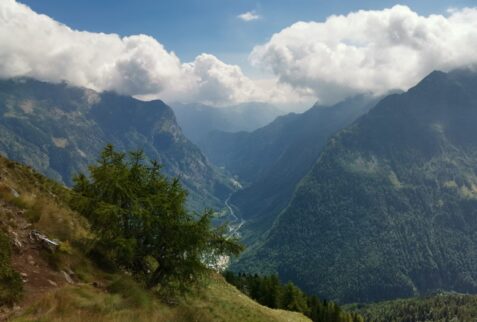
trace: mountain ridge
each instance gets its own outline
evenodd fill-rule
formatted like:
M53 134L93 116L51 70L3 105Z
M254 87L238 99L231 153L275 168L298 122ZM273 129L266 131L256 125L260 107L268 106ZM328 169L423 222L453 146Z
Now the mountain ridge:
M474 90L477 80L477 74L469 71L457 71L449 73L434 72L406 93L386 97L369 112L331 138L311 172L301 180L287 209L281 213L265 241L239 261L237 267L278 272L283 279L292 281L306 291L343 302L383 300L427 294L438 289L477 292L477 276L473 273L477 267L473 229L477 224L475 210L477 209L475 163L477 159L474 123L477 119L477 97Z
M292 113L277 117L271 124L251 132L226 133L220 132L212 133L199 145L210 160L218 166L222 166L229 172L237 176L244 188L234 193L231 197L230 203L246 221L242 230L245 243L251 243L270 228L276 215L287 205L299 180L309 171L319 155L329 136L353 122L356 118L365 113L378 101L379 97L360 95L332 106L321 106L316 104L304 113Z
M232 189L226 174L211 165L196 146L185 137L177 123L172 109L160 100L145 102L111 92L99 93L89 89L70 86L65 83L54 84L27 78L3 80L0 83L0 111L4 116L0 121L0 152L9 157L32 166L56 180L71 184L71 178L74 173L86 170L87 165L95 161L96 155L107 143L111 143L121 150L126 151L141 148L151 159L157 159L163 164L165 172L170 176L180 176L185 186L191 191L190 204L195 210L207 207L223 207L222 202Z

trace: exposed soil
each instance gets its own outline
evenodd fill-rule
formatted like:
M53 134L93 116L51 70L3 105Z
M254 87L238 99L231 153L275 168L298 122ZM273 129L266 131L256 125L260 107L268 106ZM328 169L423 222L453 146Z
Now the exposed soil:
M45 293L53 289L58 288L67 283L67 279L71 278L67 272L55 270L47 261L48 251L36 240L30 237L31 232L33 228L24 216L24 211L8 204L0 199L0 224L10 238L12 243L12 266L16 271L20 273L24 282L24 290L22 299L12 307L0 307L0 320L5 320L23 307L29 306Z

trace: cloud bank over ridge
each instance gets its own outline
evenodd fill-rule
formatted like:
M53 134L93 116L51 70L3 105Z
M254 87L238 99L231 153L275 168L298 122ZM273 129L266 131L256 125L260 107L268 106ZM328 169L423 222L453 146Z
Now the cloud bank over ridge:
M217 105L255 101L283 102L301 99L290 86L283 84L257 82L245 76L238 66L226 64L210 54L200 54L193 62L185 63L181 62L174 52L167 51L161 43L148 35L135 35L124 37L114 34L97 33L74 30L63 24L59 23L47 16L38 14L25 5L12 0L1 0L0 5L0 78L27 76L43 80L57 82L64 80L74 85L83 86L98 90L113 90L123 94L138 96L151 99L158 97L167 101L199 102Z
M324 102L332 102L340 100L349 95L365 92L380 94L393 89L408 89L429 73L436 69L446 71L463 66L473 65L477 63L475 52L477 45L477 9L451 10L448 16L439 15L421 16L406 6L397 5L389 9L377 11L359 11L343 16L332 16L323 22L298 22L274 35L267 43L255 47L250 56L250 61L254 66L269 69L283 82L298 88L313 91L315 96Z
M459 9L450 11L447 15L420 16L405 5L377 11L360 11L341 16L331 16L323 22L298 22L276 33L266 43L256 46L250 55L251 65L268 71L272 76L268 79L257 80L246 77L239 66L227 64L213 55L205 53L198 56L191 62L182 62L174 52L167 50L158 40L146 35L123 36L74 30L13 0L0 0L0 77L27 76L54 82L62 81L99 90L110 90L147 99L160 98L168 102L197 102L215 105L224 105L255 101L289 105L306 104L316 99L325 105L362 92L380 94L392 89L407 89L434 69L447 70L477 63L477 56L473 53L477 45L477 9Z

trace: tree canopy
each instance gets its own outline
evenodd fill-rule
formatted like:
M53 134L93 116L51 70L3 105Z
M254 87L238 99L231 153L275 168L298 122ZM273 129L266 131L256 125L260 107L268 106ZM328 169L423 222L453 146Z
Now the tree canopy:
M189 213L185 207L187 194L177 178L169 180L161 173L161 167L157 161L146 161L142 152L121 153L116 151L112 145L107 145L101 154L98 163L89 167L89 177L81 173L74 177L74 189L75 195L72 199L72 207L87 218L95 235L93 248L106 259L117 266L130 272L136 277L143 280L148 287L152 288L158 285L165 287L173 285L175 289L185 290L208 269L204 259L208 254L227 255L237 255L243 248L236 240L224 237L225 227L211 228L212 211L205 211L202 215Z

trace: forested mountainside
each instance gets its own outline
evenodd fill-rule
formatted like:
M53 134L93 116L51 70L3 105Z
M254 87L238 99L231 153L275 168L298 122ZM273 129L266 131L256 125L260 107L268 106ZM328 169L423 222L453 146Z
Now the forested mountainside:
M437 322L453 321L457 322L477 321L477 295L453 293L438 293L429 296L405 299L401 299L364 305L351 305L347 307L352 310L358 312L364 316L365 321L374 322L382 322L380 321L395 322L407 321L422 322L430 321Z
M379 98L366 96L357 96L333 106L327 107L317 105L302 114L290 114L279 117L269 125L252 132L226 133L214 132L204 141L198 144L212 162L220 166L224 166L228 171L238 176L239 181L246 187L232 195L231 203L246 221L242 231L247 241L253 241L272 225L273 220L288 203L299 180L308 173L318 157L328 138L333 134L351 123L370 109Z
M288 208L280 215L266 239L258 248L243 256L236 268L262 271L277 271L282 279L291 280L307 292L342 302L364 302L414 296L441 290L452 290L460 292L477 292L477 177L476 173L477 157L477 74L467 69L448 73L434 72L406 93L387 97L368 113L352 125L331 138L313 169L300 183Z
M25 78L0 80L0 153L10 158L27 164L54 179L70 185L73 173L86 170L87 164L94 162L99 152L107 143L111 143L121 150L143 149L148 157L160 160L165 172L171 176L180 176L183 183L190 191L189 205L196 209L207 207L222 207L222 200L231 192L230 183L226 176L209 163L197 147L186 138L177 124L173 111L160 100L145 102L110 92L98 93L92 90L69 86L65 84L53 84Z
M252 131L264 126L273 121L276 117L285 113L278 108L272 105L264 103L252 103L254 102L222 107L216 107L200 104L172 104L171 106L176 116L178 122L183 131L184 135L196 144L202 141L208 136L210 132L217 131L229 132Z

